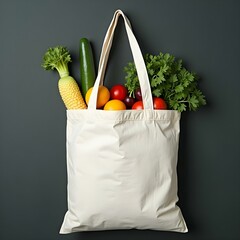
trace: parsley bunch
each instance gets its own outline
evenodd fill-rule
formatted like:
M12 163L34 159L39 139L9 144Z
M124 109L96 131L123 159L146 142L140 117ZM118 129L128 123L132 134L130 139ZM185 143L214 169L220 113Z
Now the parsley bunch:
M188 110L197 110L201 106L206 104L205 96L203 94L198 88L198 78L195 73L190 72L182 66L182 60L175 60L175 57L167 53L165 54L161 53L157 55L146 54L145 58L144 58L151 86L152 94L154 96L163 98L166 102L168 106L168 109L179 110L177 111L182 112ZM134 97L134 93L137 88L139 88L139 82L134 62L130 62L124 69L127 75L125 76L126 82L125 86L128 88L129 95Z

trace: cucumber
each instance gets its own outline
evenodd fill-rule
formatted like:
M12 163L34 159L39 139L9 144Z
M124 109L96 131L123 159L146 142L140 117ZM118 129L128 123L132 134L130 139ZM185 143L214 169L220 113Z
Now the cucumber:
M93 86L95 82L96 75L95 73L95 69L92 49L89 40L85 38L81 38L80 41L79 54L80 68L81 86L81 90L84 97L84 99L89 88L93 87Z

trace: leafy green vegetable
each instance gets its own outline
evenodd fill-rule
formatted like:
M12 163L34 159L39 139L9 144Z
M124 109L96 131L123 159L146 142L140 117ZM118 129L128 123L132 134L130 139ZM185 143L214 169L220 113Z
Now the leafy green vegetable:
M153 96L160 97L164 99L167 103L169 109L177 110L181 112L188 110L197 110L201 106L206 104L205 96L203 94L198 88L198 78L196 74L188 71L187 69L182 66L182 60L175 60L175 57L167 53L165 54L161 53L157 55L146 54L145 58L144 58L148 74L152 92ZM124 69L126 73L125 79L127 80L125 85L128 89L129 95L134 97L134 92L139 86L139 82L134 62L130 62Z
M56 69L59 73L60 77L68 76L69 74L68 67L68 63L71 62L71 57L69 52L66 47L60 46L56 46L56 47L48 49L43 58L43 62L42 67L46 70L52 70Z

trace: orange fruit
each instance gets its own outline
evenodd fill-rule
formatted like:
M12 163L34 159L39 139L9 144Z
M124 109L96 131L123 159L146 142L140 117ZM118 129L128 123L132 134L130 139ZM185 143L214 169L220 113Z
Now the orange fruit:
M111 100L106 103L104 107L104 110L126 110L126 106L122 101L115 99L113 100Z
M97 108L101 108L109 101L110 97L110 93L108 89L104 86L99 86L98 92L97 103ZM87 92L85 96L85 100L87 104L87 106L89 101L93 88L94 87L90 88Z

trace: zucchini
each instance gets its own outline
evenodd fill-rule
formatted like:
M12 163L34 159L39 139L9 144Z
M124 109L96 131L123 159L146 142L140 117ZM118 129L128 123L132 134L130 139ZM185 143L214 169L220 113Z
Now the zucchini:
M89 40L85 38L81 38L80 40L79 54L80 68L81 86L81 90L84 97L85 99L85 96L89 88L93 87L93 86L95 82L96 75L95 73L95 69L92 49Z

